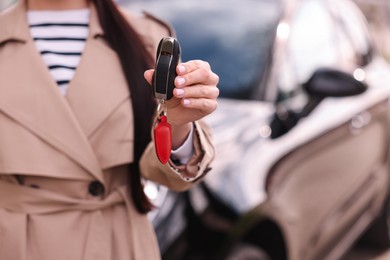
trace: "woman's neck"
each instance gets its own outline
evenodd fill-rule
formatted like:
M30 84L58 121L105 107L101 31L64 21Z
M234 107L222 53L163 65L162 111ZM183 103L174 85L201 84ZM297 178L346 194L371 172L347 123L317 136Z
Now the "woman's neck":
M65 10L78 9L87 8L88 6L88 0L27 0L27 5L29 10Z

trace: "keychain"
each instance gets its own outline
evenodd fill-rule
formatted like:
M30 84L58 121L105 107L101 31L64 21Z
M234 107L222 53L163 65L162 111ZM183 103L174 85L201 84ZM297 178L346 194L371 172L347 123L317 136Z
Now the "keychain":
M180 45L176 38L169 37L161 38L157 51L156 66L153 78L153 89L155 98L157 98L159 102L157 109L157 120L154 129L154 138L156 154L161 163L166 164L170 158L172 147L172 137L171 126L167 121L167 106L165 101L173 97L174 82L176 75L176 68L180 58Z
M167 112L166 105L163 99L159 102L158 111L158 116L156 125L154 129L154 135L155 147L157 156L161 163L166 164L170 158L172 147L171 125L167 121Z

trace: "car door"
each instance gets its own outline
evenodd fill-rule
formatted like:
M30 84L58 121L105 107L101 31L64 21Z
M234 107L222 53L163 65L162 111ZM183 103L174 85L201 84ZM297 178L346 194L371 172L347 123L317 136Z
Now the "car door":
M269 197L267 203L278 209L278 214L289 246L291 259L322 259L333 250L337 250L336 245L348 247L378 213L387 190L387 178L388 131L388 103L384 100L357 115L342 125L310 141L290 152L276 163L270 172ZM341 238L346 238L345 244L340 244ZM348 235L352 236L348 242ZM341 249L344 253L346 248Z
M389 119L388 90L374 87L379 82L371 79L368 91L357 97L353 97L324 100L308 117L301 120L298 125L287 134L291 138L299 132L314 130L317 134L307 133L307 140L290 151L273 165L267 177L267 191L269 196L262 208L264 214L270 216L280 225L287 244L288 259L338 259L358 237L379 212L387 192L388 173ZM288 104L293 107L296 100L310 99L304 92L301 86L319 67L334 67L354 73L370 74L370 64L375 60L368 60L367 54L371 49L363 29L359 37L359 51L355 48L356 44L337 18L337 14L331 11L330 1L315 1L303 1L294 12L291 20L290 37L286 44L284 59L281 63L282 77L278 79L278 99L281 104ZM359 34L359 30L354 30L354 35ZM360 65L368 65L360 69ZM318 131L322 126L324 131Z

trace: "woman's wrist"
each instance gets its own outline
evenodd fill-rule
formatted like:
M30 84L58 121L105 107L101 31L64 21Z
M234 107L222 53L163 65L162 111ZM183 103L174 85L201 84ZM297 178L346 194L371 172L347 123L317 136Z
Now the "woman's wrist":
M185 141L187 138L190 132L192 127L192 123L188 123L184 125L172 125L172 149L175 150L181 146L182 146Z

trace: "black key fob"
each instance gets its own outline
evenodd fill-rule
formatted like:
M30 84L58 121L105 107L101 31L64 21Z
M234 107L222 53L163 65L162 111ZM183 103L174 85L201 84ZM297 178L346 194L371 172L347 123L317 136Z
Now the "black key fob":
M176 69L180 59L180 46L178 40L172 37L165 37L161 39L157 49L156 64L155 71L153 77L153 89L155 98L160 99L168 100L173 97L174 81L175 77L177 76Z

